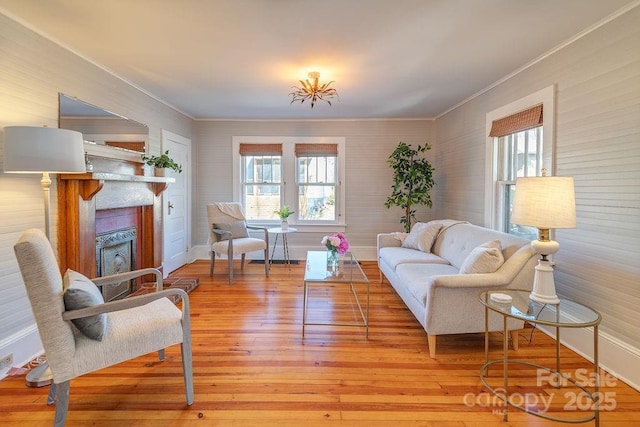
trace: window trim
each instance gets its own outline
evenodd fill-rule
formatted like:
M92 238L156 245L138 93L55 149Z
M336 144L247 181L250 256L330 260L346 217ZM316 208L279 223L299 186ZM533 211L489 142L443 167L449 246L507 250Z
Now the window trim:
M338 177L336 201L336 221L329 223L325 221L318 222L312 221L305 221L301 223L296 220L290 219L289 224L296 227L300 231L344 231L346 226L345 205L346 196L345 185L346 155L346 137L324 137L260 136L232 136L232 145L233 201L241 202L241 184L242 172L240 167L241 161L239 149L241 143L258 144L282 144L283 151L282 155L284 199L286 204L293 205L297 198L295 144L335 144L338 148ZM250 224L275 227L279 224L277 220L254 221ZM285 163L290 159L292 163L285 168Z
M496 197L502 197L499 193L497 185L497 173L496 166L498 162L497 138L489 136L494 121L541 104L543 105L543 156L542 165L555 176L556 168L554 151L555 147L555 85L551 85L529 95L487 113L485 127L486 142L485 149L485 194L484 227L501 230L501 219L499 210L496 203Z

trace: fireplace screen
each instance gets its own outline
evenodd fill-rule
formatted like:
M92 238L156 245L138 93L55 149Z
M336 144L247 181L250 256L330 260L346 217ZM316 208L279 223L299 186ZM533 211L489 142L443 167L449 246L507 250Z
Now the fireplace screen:
M112 231L96 235L96 271L98 277L131 271L136 269L136 242L137 240L136 227ZM107 301L123 298L136 290L136 279L102 287L103 298Z

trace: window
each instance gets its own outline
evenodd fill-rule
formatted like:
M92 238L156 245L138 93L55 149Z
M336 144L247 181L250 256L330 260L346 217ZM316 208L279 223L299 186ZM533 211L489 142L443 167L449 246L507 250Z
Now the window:
M296 180L298 199L298 218L302 221L313 220L336 221L336 190L338 185L337 168L337 144L296 144L295 148L296 162Z
M287 203L295 213L289 219L289 223L298 226L334 226L344 226L344 217L343 212L345 191L342 176L344 172L344 138L276 137L233 137L234 161L234 198L243 204L247 219L252 222L268 225L275 225L280 221L275 211Z
M500 230L513 234L522 236L533 240L537 238L537 228L517 225L511 222L512 204L515 191L515 185L517 177L525 177L540 176L542 168L542 137L543 129L541 125L533 129L512 133L498 138L497 147L498 152L497 209L499 213L498 217L501 221Z
M550 172L553 171L553 110L554 88L552 86L492 112L487 115L487 169L485 210L486 214L485 222L488 227L532 239L537 239L537 232L535 228L511 224L511 212L516 180L519 177L541 176L543 168Z
M275 144L240 144L239 151L241 162L241 181L242 193L241 202L244 208L246 220L254 220L264 218L271 218L275 216L274 212L280 208L283 183L282 178L282 146Z

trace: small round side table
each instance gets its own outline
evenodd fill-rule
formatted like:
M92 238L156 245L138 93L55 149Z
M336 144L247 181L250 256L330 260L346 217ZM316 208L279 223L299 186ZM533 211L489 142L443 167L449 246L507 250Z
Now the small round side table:
M287 234L292 233L297 231L297 229L289 226L289 227L284 229L280 227L268 228L267 231L272 234L276 235L271 255L269 261L269 269L272 263L279 236L282 235L282 243L284 255L284 261L290 270L291 264L287 238Z

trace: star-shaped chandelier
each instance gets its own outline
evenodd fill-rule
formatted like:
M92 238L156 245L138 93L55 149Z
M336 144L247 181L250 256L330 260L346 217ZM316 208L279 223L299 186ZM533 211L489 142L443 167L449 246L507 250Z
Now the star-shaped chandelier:
M328 87L335 82L331 81L323 84L319 84L320 72L309 72L308 75L309 79L304 80L300 80L302 87L294 87L294 91L289 94L292 99L291 103L298 101L302 103L309 99L311 107L312 109L318 100L326 101L331 106L331 99L339 96L336 89Z

